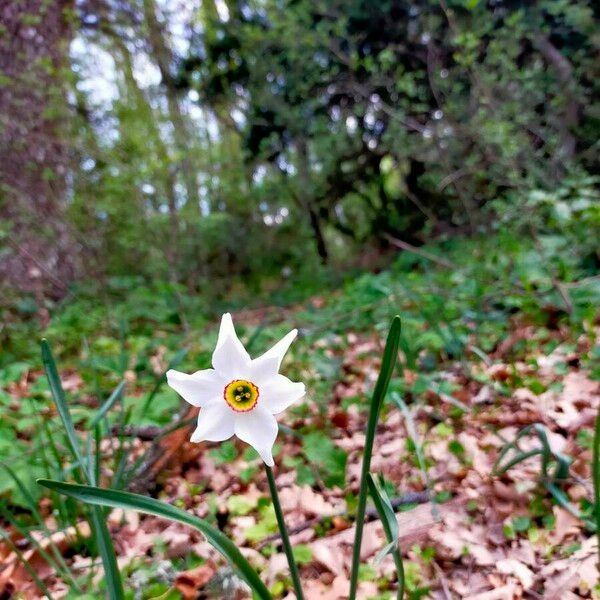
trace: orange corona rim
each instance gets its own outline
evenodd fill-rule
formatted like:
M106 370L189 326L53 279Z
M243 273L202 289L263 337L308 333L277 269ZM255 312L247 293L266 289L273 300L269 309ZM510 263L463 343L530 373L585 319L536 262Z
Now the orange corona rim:
M224 389L223 396L228 405L236 412L247 412L253 409L257 404L259 396L259 388L251 382L246 380L237 379L229 383Z

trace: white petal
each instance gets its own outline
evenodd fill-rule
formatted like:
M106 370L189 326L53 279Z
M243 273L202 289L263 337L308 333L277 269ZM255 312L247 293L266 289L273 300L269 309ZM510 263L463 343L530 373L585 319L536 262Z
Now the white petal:
M227 336L217 345L212 357L212 363L214 368L220 375L229 380L236 378L244 378L247 376L250 363L250 357L234 333L235 337Z
M190 375L171 369L166 373L168 385L183 397L186 401L194 406L202 407L210 400L222 395L224 385L227 385L214 369L210 369L198 371Z
M278 425L274 416L265 409L259 406L247 413L237 413L235 416L235 433L237 437L251 445L259 454L265 463L269 466L273 466L272 447L276 438L278 430Z
M278 361L277 357L265 358L261 358L253 360L251 362L248 375L250 380L256 384L259 388L267 383L277 375L278 367Z
M273 414L277 414L288 408L290 405L299 400L305 395L305 387L303 383L299 382L294 382L279 373L278 375L272 378L264 385L260 389L260 396L259 401L263 407Z
M190 439L193 442L208 441L222 441L231 437L234 433L234 428L235 420L233 411L229 408L224 400L220 399L211 402L201 409L198 419L198 424L196 429Z
M272 358L278 358L277 368L277 372L279 369L282 361L291 344L297 336L298 330L294 329L285 336L271 348L255 360L260 360Z
M249 361L250 358L242 343L237 336L230 313L226 313L222 315L216 348L219 348L225 341L228 337L232 339L240 354L245 356Z

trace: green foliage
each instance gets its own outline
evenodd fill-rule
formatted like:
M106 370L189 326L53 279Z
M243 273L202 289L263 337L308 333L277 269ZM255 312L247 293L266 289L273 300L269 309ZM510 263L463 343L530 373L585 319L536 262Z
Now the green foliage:
M337 486L343 488L345 484L345 474L347 458L347 452L336 446L328 436L321 432L311 432L303 437L303 452L307 458L318 471L318 473L327 487L332 487Z
M130 493L84 485L70 484L42 479L37 482L43 486L94 506L105 506L128 509L151 514L194 527L204 535L207 539L238 571L251 587L258 597L267 600L272 597L256 573L234 544L221 532L211 526L205 521L173 506L148 497Z
M366 510L367 493L370 474L370 466L376 429L380 413L396 363L399 346L401 327L401 319L397 314L392 320L383 354L381 366L370 404L364 452L362 460L358 506L356 512L355 536L352 557L349 598L355 600L359 571L360 553Z
M96 283L93 295L113 286L115 280L131 279L131 294L167 285L174 298L168 318L176 319L191 290L206 306L231 290L240 279L250 297L262 290L292 293L299 281L317 291L324 274L318 262L360 257L366 249L387 247L389 234L417 244L434 236L486 232L499 223L538 221L534 211L572 231L587 249L587 268L598 270L598 258L589 228L598 228L597 199L593 190L598 169L599 83L593 0L548 0L542 3L454 1L442 4L429 0L373 3L369 0L333 1L325 12L308 0L282 2L269 0L259 4L227 4L227 17L213 5L193 2L183 21L191 33L189 45L174 42L173 14L154 1L134 5L129 12L112 5L101 14L88 3L69 13L78 42L60 71L48 57L40 57L32 78L45 74L54 79L48 117L56 116L74 157L68 174L51 173L70 192L65 217L74 237L70 254L81 256L77 285ZM41 311L39 297L11 293L1 302L22 316ZM103 28L75 26L100 20L110 23ZM160 72L160 83L147 80L152 68ZM144 47L147 51L141 63L134 50ZM148 309L152 299L146 297L139 310ZM35 148L41 140L31 137L27 145ZM33 18L25 12L16 16L25 22ZM106 56L100 67L93 58Z
M66 398L50 348L46 340L42 340L42 359L54 402L60 416L63 427L66 433L76 471L79 471L84 481L92 484L96 483L96 469L92 463L91 455L85 457L80 447L80 443L74 428ZM92 507L89 521L103 565L107 590L111 599L119 600L125 597L121 578L111 537L106 523L104 511L97 507ZM98 454L101 450L97 446L95 459L99 461Z
M582 520L587 528L594 530L596 525L574 506L561 488L561 484L569 477L569 470L573 459L553 449L550 443L547 430L543 425L538 423L524 427L520 430L512 441L506 443L502 449L494 465L493 474L500 475L522 462L535 456L540 456L540 471L539 482L552 496L557 503L577 518ZM528 517L519 517L513 521L514 532L529 530L530 521ZM529 450L524 450L519 446L522 439L530 436L536 436L539 446Z
M397 571L398 581L398 585L397 596L398 600L403 600L405 583L404 578L404 569L402 559L398 545L398 541L399 529L395 514L389 498L385 490L384 482L382 476L377 481L370 473L367 480L370 495L375 505L385 533L387 544L378 554L375 559L376 563L382 559L385 554L392 554Z

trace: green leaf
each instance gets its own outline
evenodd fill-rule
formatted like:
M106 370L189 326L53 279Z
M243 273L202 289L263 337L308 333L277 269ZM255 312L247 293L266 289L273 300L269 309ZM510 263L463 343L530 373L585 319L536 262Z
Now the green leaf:
M324 484L328 487L333 487L335 486L344 487L345 483L345 475L347 459L347 452L341 448L337 447L330 438L320 432L313 432L305 436L303 440L303 451L309 461L320 469Z
M247 496L241 495L231 495L227 502L227 507L230 513L235 516L243 516L247 514L253 510L256 506L256 500L250 500Z
M66 432L71 451L75 460L78 462L82 469L85 469L85 463L67 404L64 392L52 353L48 344L47 340L43 339L41 343L42 356L42 360L54 402Z
M222 533L203 520L171 505L163 503L155 499L132 493L76 484L69 484L51 480L41 479L37 482L43 486L89 504L119 508L130 509L164 518L191 526L201 532L216 550L220 552L239 572L260 599L271 600L271 596L268 590L252 567L239 551L235 544Z
M401 329L401 318L397 316L392 320L385 347L380 372L377 380L370 407L361 473L359 496L357 511L355 537L353 551L349 600L355 600L358 582L358 571L360 560L360 551L366 510L368 478L375 434L380 412L396 362L397 358Z
M389 498L385 490L383 478L380 475L379 482L369 472L367 480L369 491L374 503L383 527L388 543L376 557L376 561L382 559L387 553L391 553L397 570L398 584L397 596L398 600L402 600L404 596L405 581L403 561L398 546L399 528L393 508Z
M600 559L600 407L597 413L595 424L593 448L592 467L592 473L594 496L594 507L596 531L596 535L598 538L598 545L599 561Z
M67 404L64 392L50 348L45 338L41 343L42 353L42 359L54 401L65 429L71 450L85 478L89 481L94 481L93 465L89 462L85 463ZM93 507L90 523L103 564L109 596L113 600L120 600L125 598L114 549L106 524L102 508Z
M293 547L293 554L295 559L298 564L307 564L312 561L313 555L311 548L305 544L299 544Z
M120 600L125 598L120 575L113 544L106 523L104 512L101 507L93 507L91 511L92 516L91 523L99 553L102 559L106 581L107 589L111 600Z
M398 526L394 511L388 496L384 488L384 481L380 478L378 482L370 472L367 480L369 491L381 520L383 525L386 536L389 541L397 540L399 533Z
M114 404L115 402L119 400L121 396L126 382L122 380L109 397L100 408L96 414L90 425L90 429L93 429L104 417Z
M54 598L51 593L40 578L35 570L28 561L20 550L14 543L8 533L2 529L0 529L0 537L10 548L21 562L26 570L32 578L41 593L42 592L49 600Z

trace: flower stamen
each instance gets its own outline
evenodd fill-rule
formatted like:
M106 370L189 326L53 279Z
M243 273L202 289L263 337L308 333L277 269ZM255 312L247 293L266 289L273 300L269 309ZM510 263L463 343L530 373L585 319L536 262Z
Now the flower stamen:
M246 380L234 380L224 387L223 397L231 409L237 412L247 412L253 409L256 405L260 394L257 386L251 382Z

